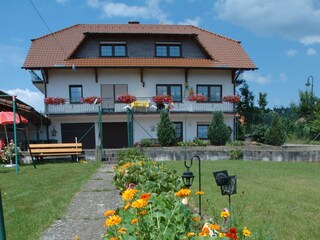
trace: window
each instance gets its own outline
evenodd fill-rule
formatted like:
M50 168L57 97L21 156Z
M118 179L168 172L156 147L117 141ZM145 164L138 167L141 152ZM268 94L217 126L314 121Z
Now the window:
M205 96L207 102L221 102L222 92L222 86L220 85L197 85L197 94L201 94Z
M197 127L197 137L200 139L208 139L208 134L207 136L209 125L210 124L198 124Z
M156 88L156 94L159 95L170 95L172 98L173 102L182 102L182 85L157 85Z
M182 122L173 122L175 130L175 135L177 143L178 142L183 141L183 126Z
M181 44L179 43L156 43L156 57L181 57Z
M104 42L100 43L100 56L103 57L124 57L127 55L126 52L126 43L122 42L113 42L115 43L109 42Z
M81 102L81 98L83 97L82 85L70 85L69 88L69 93L70 103L79 103Z

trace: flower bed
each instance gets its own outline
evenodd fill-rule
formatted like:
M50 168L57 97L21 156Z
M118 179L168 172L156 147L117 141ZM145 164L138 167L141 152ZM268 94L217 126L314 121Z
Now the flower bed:
M224 96L222 99L223 102L235 103L239 103L241 99L240 100L240 96L236 95L227 95L229 96Z
M136 96L128 94L123 94L125 95L120 95L116 96L116 102L121 103L125 103L129 104L136 101Z
M65 104L66 100L64 98L56 97L48 97L44 99L44 103L48 105L61 105Z
M81 103L92 104L98 104L102 102L102 98L101 97L91 96L90 97L82 98L81 97L81 101L80 99Z
M104 239L190 239L194 237L204 237L232 239L236 239L250 236L250 232L247 228L243 227L239 233L236 228L228 227L230 214L226 208L221 212L219 218L202 220L202 216L192 212L186 203L191 193L191 190L182 188L182 184L181 177L171 170L162 165L152 161L145 157L142 153L135 149L131 149L127 151L122 151L119 155L120 160L115 168L115 175L113 183L119 189L122 194L123 203L121 207L116 210L110 209L105 212L105 226L107 229ZM197 196L205 192L197 192Z
M206 101L206 97L204 95L200 94L194 94L196 95L192 95L187 98L188 101L195 102L202 102Z

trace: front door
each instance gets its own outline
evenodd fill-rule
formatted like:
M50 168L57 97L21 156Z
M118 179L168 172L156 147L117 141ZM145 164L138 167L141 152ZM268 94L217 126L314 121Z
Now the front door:
M123 148L128 146L128 142L127 123L125 122L113 122L109 123L103 123L103 147L108 149L109 148Z

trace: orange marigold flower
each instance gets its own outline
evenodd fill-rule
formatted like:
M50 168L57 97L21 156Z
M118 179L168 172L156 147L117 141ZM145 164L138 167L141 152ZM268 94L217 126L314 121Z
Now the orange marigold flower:
M117 215L113 215L106 219L105 223L105 227L109 226L118 225L121 221L121 217Z
M190 196L191 190L187 189L182 189L175 193L175 197L176 196L183 198L188 197Z
M141 199L145 200L146 202L151 196L151 194L145 193L141 195Z
M133 189L127 189L123 192L122 197L124 201L128 201L131 200L138 191L139 190Z
M188 232L187 235L188 237L195 236L195 233L193 232Z
M126 234L127 232L125 228L123 227L121 227L118 231L119 233Z
M215 224L210 224L209 227L210 229L218 231L220 230L220 226L219 225L214 223Z
M114 210L108 210L104 212L104 216L110 216L114 215L116 211Z
M194 194L199 195L204 195L206 193L202 191L198 191Z
M206 227L204 227L200 233L199 232L198 236L209 236L210 234L210 229Z
M131 224L133 225L137 223L138 222L138 218L134 218L133 220L132 218Z
M131 206L135 208L140 208L145 207L148 203L148 202L142 199L139 199L137 200L133 202L132 202Z
M121 167L123 168L127 168L131 166L132 166L134 165L130 162L127 163L122 165Z
M191 219L195 222L199 222L200 220L200 218L198 217L194 217Z
M131 205L130 202L127 202L125 206L124 205L124 210L128 210Z
M142 215L146 215L148 212L145 210L142 211L138 214Z

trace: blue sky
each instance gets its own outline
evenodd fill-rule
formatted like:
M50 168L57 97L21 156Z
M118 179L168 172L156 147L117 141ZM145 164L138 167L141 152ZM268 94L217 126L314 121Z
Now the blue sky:
M31 39L80 23L126 23L131 20L136 20L144 23L191 24L215 33L241 41L242 45L259 69L243 75L257 99L260 92L267 92L268 107L281 106L287 106L292 102L298 103L298 90L306 90L305 84L309 76L313 76L314 82L314 95L320 97L320 0L174 0L44 0L16 0L14 1L2 1L0 11L0 89L11 94L15 94L20 99L33 106L38 110L43 110L42 96L32 84L29 72L21 69L31 43ZM43 22L30 2L33 3L45 21L47 26Z

